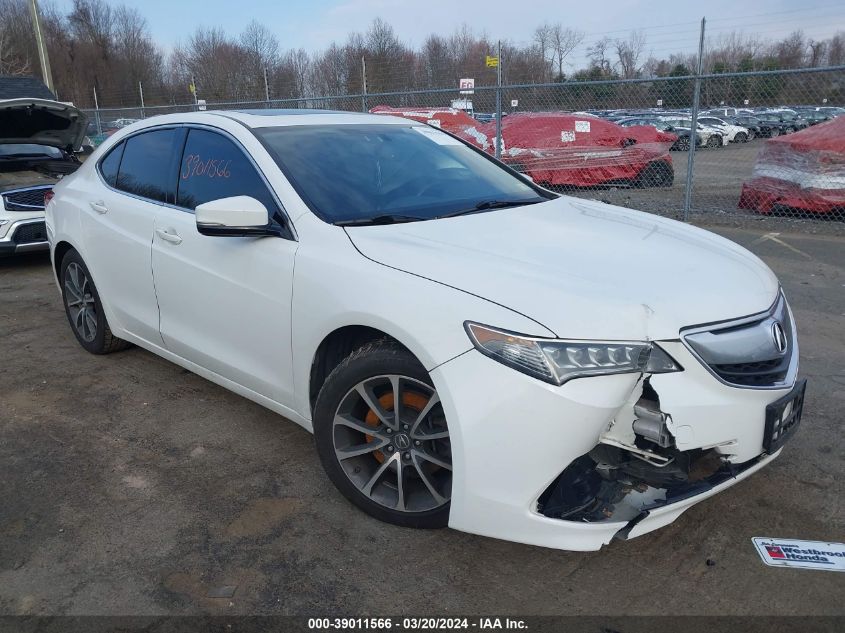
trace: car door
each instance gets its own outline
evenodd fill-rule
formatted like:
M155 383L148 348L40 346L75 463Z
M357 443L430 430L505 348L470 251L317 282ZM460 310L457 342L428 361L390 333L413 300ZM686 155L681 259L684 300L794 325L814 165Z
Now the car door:
M283 404L291 404L292 382L290 304L297 241L282 237L207 236L198 233L193 210L199 205L212 200L243 195L256 198L267 207L271 220L283 228L287 221L278 201L255 164L236 140L225 133L208 128L187 128L177 179L176 206L161 208L156 216L152 252L152 268L159 308L161 337L170 351L244 387Z
M99 185L91 188L87 205L83 205L81 219L85 244L85 256L102 298L111 311L116 326L144 340L160 346L162 342L159 332L159 315L151 269L151 245L156 214L162 203L172 203L175 198L175 187L169 175L175 171L174 150L176 127L154 129L131 136L114 147L98 164Z

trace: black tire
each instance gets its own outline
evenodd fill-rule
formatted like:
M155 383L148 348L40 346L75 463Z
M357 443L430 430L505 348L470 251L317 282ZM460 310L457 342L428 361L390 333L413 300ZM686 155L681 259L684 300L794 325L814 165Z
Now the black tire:
M113 335L108 324L97 289L88 269L79 253L75 250L68 250L61 263L59 277L65 311L71 329L80 345L87 351L93 354L107 354L125 349L130 346L128 342ZM71 277L75 274L79 280L79 273L85 276L85 282L80 282L83 298L88 305L87 309L91 316L89 320L82 311L72 314L74 309L73 282ZM87 324L95 324L95 329L90 328Z
M743 132L740 132L736 134L734 138L734 142L739 143L746 143L749 139L749 135Z
M685 136L679 138L675 143L672 148L673 150L678 151L689 151L690 147L690 141L689 137Z
M321 462L330 480L349 501L371 516L385 522L405 527L429 529L446 527L448 523L450 500L438 507L420 512L400 511L374 501L353 483L336 455L334 418L343 402L358 384L371 378L387 375L398 375L407 377L434 388L428 373L419 361L403 347L395 342L386 339L367 344L352 353L331 372L319 392L314 410L313 425L317 451Z
M772 138L778 137L780 134L780 130L777 128L772 128L769 133L769 137Z
M722 146L722 138L716 135L714 135L709 137L706 143L706 147L710 149L714 149L718 148Z
M639 188L662 187L671 187L674 182L674 171L671 165L665 160L657 160L648 164L638 176L634 184Z

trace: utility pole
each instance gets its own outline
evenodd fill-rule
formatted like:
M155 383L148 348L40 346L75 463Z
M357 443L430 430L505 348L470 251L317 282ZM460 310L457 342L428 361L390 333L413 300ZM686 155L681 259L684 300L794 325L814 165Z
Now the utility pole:
M98 134L102 134L102 129L98 99L97 95L96 86L94 86L93 91L93 95L95 111L95 117L97 129Z
M687 222L690 210L694 174L694 161L697 142L697 123L700 100L701 77L703 66L703 54L705 31L705 18L701 19L700 38L692 107L691 116L690 145L688 157L687 174L687 179L685 189L683 216L683 220Z
M141 119L145 118L145 110L144 97L142 83L143 82L139 81L139 91L141 110Z
M502 135L502 68L501 45L500 39L497 43L497 79L496 102L496 148L495 155L497 159L501 159L501 150L503 142Z
M195 79L195 77L192 73L191 79L191 83L192 91L194 99L195 110L198 110L198 101L196 84Z
M264 67L263 72L265 92L265 98L269 108L270 98L269 87L268 80L267 69L268 68Z
M362 112L366 113L368 109L367 106L367 82L366 65L365 56L362 55L361 59L362 67Z
M30 0L30 10L34 29L42 76L44 82L51 91L55 91L49 62L49 58L44 39L41 25L40 14L36 0Z

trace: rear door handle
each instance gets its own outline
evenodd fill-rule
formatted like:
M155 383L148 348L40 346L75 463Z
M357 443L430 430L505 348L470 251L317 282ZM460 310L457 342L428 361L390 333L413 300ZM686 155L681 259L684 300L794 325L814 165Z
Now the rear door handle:
M182 239L175 231L166 229L156 228L156 232L160 238L170 243L177 245L181 243Z
M98 201L89 203L92 209L101 214L104 214L108 212L108 208L102 200Z

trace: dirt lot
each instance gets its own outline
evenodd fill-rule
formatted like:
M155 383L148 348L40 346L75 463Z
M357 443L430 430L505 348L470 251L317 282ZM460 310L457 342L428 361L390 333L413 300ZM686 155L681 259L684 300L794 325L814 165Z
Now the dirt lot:
M761 255L782 279L795 311L802 337L802 374L810 380L803 427L774 465L730 490L691 509L671 526L627 543L616 542L597 553L569 553L502 542L447 530L417 532L380 524L354 509L335 491L320 469L310 435L288 421L138 348L101 358L84 353L68 330L46 257L0 261L0 482L0 614L184 614L191 613L338 614L464 613L575 614L845 614L845 574L764 567L751 545L752 535L845 541L842 411L845 407L845 365L842 360L845 325L845 244L839 237L716 229Z

